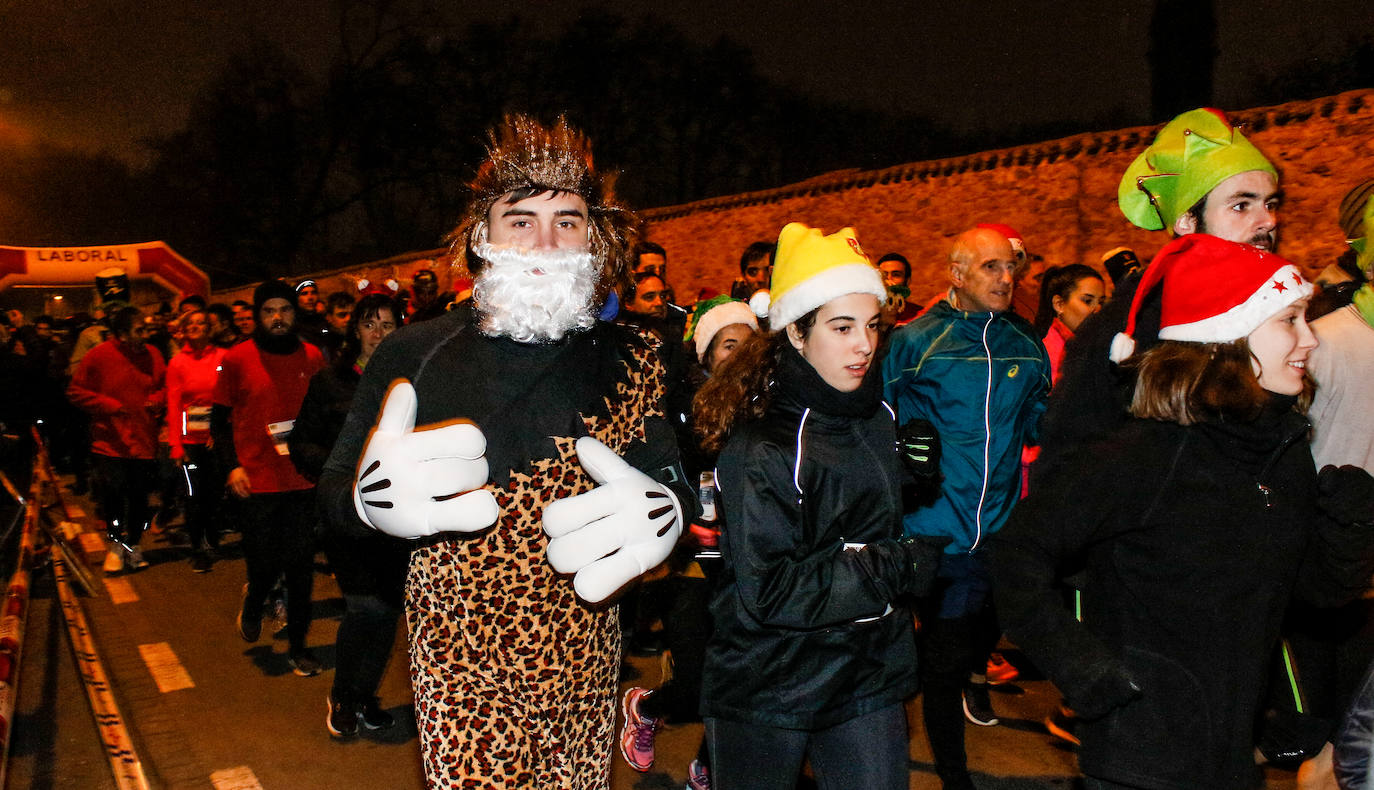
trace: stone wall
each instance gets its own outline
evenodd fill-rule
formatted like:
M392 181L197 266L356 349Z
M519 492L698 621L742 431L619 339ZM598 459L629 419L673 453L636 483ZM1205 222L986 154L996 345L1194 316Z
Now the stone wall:
M1128 223L1116 207L1117 183L1128 165L1153 138L1159 127L1139 127L1082 135L962 157L913 163L879 170L850 170L828 173L795 185L643 211L650 224L649 238L668 250L669 279L681 301L692 301L703 285L725 292L738 273L739 253L754 240L774 240L784 224L797 220L830 232L852 224L866 251L875 257L892 250L904 253L913 264L912 298L923 302L946 288L945 256L952 236L979 222L1003 222L1021 231L1031 252L1044 260L1029 272L1032 279L1044 265L1081 262L1097 267L1103 251L1129 245L1146 261L1167 241L1165 233L1141 231ZM1344 249L1343 235L1336 223L1337 204L1349 188L1374 175L1374 90L1361 90L1326 98L1227 113L1278 167L1285 195L1279 251L1315 275ZM380 281L392 276L408 287L413 269L428 265L437 271L446 290L457 273L437 264L443 251L433 250L405 254L363 266L316 275L322 294L349 287L361 276ZM252 285L215 293L218 299L251 298Z
M738 255L753 240L774 240L784 224L796 220L831 232L850 224L873 259L891 250L903 253L913 264L912 298L923 302L946 288L945 256L953 236L979 222L1003 222L1022 232L1030 251L1046 261L1031 271L1032 278L1043 265L1080 262L1099 268L1100 254L1117 246L1131 246L1146 262L1167 240L1165 233L1142 231L1126 221L1116 206L1117 182L1130 163L1152 140L1159 127L1138 127L877 170L832 172L795 185L645 211L652 224L649 238L667 249L670 279L680 300L690 301L703 284L724 291L738 274ZM1285 196L1279 251L1314 275L1346 248L1336 220L1338 203L1350 187L1374 175L1374 89L1320 99L1227 113L1279 169Z

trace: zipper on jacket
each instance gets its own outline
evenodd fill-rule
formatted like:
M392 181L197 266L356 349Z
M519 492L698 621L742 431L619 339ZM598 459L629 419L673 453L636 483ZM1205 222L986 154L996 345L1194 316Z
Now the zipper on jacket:
M899 525L900 523L900 514L902 510L902 502L900 492L894 492L889 475L881 472L880 476L884 483L884 487L889 503L899 515ZM882 455L865 440L865 436L856 423L849 427L856 435L860 443L871 457L877 469L883 469ZM893 416L893 424L895 428L895 414L885 402L883 404Z
M970 554L979 547L982 535L982 518L989 480L989 464L991 433L990 428L990 405L993 380L993 365L992 356L987 337L990 326L996 315L995 313L989 313L982 331L982 342L987 362L987 376L983 420L985 435L983 454L982 485L976 512L975 524L976 528L975 539L968 550Z
M1264 497L1266 510L1274 508L1271 496L1273 489L1259 481L1267 478L1280 457L1296 440L1307 434L1311 426L1310 421L1304 420L1302 426L1288 435L1284 439L1274 451L1256 476L1256 486Z

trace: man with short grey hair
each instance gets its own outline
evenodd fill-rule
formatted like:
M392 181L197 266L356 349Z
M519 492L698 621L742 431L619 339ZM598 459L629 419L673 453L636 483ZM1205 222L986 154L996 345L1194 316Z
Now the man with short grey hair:
M957 236L949 254L950 289L945 299L893 333L883 367L886 400L894 407L904 435L913 421L927 420L939 437L942 484L932 500L903 516L905 534L951 538L941 559L937 589L922 607L923 716L939 775L946 789L973 788L967 769L962 717L983 727L998 724L987 694L985 666L998 634L990 612L990 565L983 542L1003 526L1020 493L1020 460L1023 444L1033 444L1050 383L1049 357L1028 323L1010 311L1019 260L1006 233L989 227L975 227Z

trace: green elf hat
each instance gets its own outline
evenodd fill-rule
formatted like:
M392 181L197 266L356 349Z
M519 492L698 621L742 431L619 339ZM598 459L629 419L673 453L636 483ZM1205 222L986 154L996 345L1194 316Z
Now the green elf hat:
M1278 178L1277 171L1264 155L1233 126L1222 111L1211 108L1199 108L1179 115L1163 127L1151 145L1135 159L1120 181L1118 192L1119 207L1129 221L1145 230L1159 230L1173 226L1175 221L1220 183L1231 176L1250 171L1265 171Z
M1363 215L1363 235L1358 238L1350 239L1348 243L1357 253L1357 266L1368 276L1374 263L1374 246L1368 243L1370 230L1374 228L1374 196L1371 196L1366 204Z

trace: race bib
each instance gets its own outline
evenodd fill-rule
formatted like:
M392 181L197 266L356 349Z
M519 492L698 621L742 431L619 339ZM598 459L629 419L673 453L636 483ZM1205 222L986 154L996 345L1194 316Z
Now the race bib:
M268 433L274 444L277 453L282 456L289 456L289 450L287 442L294 426L294 420L286 420L268 424L266 427Z

